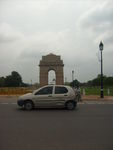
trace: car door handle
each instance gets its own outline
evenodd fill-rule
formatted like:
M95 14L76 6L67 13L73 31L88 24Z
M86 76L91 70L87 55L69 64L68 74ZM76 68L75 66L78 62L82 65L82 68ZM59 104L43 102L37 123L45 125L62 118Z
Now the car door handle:
M68 96L66 93L64 96Z

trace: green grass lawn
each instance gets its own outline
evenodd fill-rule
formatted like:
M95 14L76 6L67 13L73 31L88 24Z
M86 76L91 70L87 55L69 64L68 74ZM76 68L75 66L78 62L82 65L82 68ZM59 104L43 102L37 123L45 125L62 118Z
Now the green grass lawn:
M82 95L84 90L82 89L85 89L85 95L100 95L100 87L83 87L85 88L82 87L81 89ZM104 94L105 96L110 95L108 96L113 96L113 87L104 87ZM109 92L108 90L109 88Z

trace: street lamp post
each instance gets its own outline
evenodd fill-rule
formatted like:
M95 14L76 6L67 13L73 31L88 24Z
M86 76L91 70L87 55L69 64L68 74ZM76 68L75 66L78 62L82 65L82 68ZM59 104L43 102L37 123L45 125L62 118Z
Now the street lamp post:
M74 70L72 70L72 81L74 87Z
M100 97L103 98L104 98L103 87L103 60L102 53L104 45L103 46L102 40L99 45L99 48L101 52L101 90Z

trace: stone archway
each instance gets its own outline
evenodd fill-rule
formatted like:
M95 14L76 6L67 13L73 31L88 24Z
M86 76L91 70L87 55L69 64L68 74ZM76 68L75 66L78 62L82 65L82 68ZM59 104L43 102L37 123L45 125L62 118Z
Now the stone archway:
M48 84L48 73L50 70L54 70L56 75L56 84L59 85L57 84L61 85L65 83L64 82L63 67L64 67L63 60L62 61L59 55L55 55L50 53L51 54L45 55L47 56L42 56L42 60L41 60L39 65L40 69L40 86L43 86Z

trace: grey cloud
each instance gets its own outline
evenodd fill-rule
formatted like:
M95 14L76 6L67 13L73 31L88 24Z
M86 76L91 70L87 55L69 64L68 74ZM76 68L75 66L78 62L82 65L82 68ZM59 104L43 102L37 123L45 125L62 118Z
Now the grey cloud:
M22 62L35 61L37 60L38 61L41 57L43 53L44 52L39 51L38 48L37 49L33 50L35 49L27 49L22 51L18 58L18 62Z
M113 18L112 20L113 16L113 4L112 0L108 0L108 1L103 2L105 3L99 3L101 4L97 6L88 11L81 17L80 21L80 25L84 28L88 28L96 26L98 26L102 27L102 25L107 25L113 23Z
M6 43L8 42L12 42L16 40L18 40L24 36L19 32L17 31L8 24L6 23L0 23L0 43L2 43L6 42Z
M103 1L105 2L101 3L85 13L79 20L79 23L78 24L82 30L87 30L85 31L90 34L93 39L93 41L97 43L101 40L103 40L105 43L113 46L113 29L112 31L113 25L113 1L111 0L107 0L109 1Z

